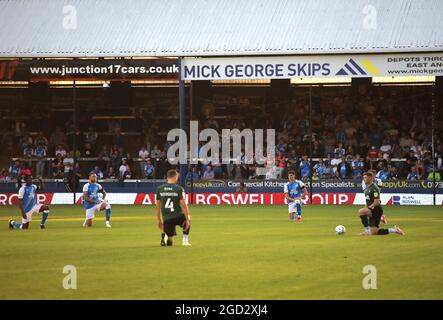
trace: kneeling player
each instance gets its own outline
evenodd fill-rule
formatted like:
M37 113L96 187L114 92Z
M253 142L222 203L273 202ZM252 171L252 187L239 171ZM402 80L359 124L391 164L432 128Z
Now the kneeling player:
M106 227L111 228L110 222L111 212L111 206L105 198L107 194L100 184L97 183L97 175L94 173L90 173L89 178L89 182L84 185L83 190L83 202L85 206L86 212L86 218L83 227L92 227L93 218L95 217L95 212L98 212L102 210L106 210ZM100 193L104 196L101 200L99 193Z
M376 177L376 171L373 169L368 170L368 172L372 174L373 178L373 183L378 187L380 192L382 192L381 191L383 184L382 180L381 179ZM386 225L388 222L385 214L382 211L381 222ZM362 185L362 189L364 192L366 188L366 184L363 178Z
M364 227L364 232L360 235L385 235L391 233L395 233L400 235L404 235L404 233L401 229L397 227L385 229L379 229L380 222L383 211L381 206L379 188L373 183L374 177L371 172L365 172L363 176L364 181L366 186L364 193L365 194L366 204L365 208L360 209L358 213Z
M290 220L294 222L295 218L298 222L302 222L302 216L301 207L302 205L301 198L307 194L306 188L303 182L295 179L295 171L288 171L288 177L289 181L284 186L284 193L285 197L288 201L288 205Z
M41 229L45 229L45 225L47 218L49 214L49 206L44 204L37 204L37 197L36 199L37 191L42 191L44 187L41 177L39 177L39 185L38 187L32 183L33 179L31 175L27 175L25 178L25 185L20 188L18 193L19 205L22 217L22 223L19 223L13 220L9 220L9 229L29 229L29 224L32 219L32 215L35 213L42 213L42 216L40 226Z
M176 235L176 226L180 226L183 230L183 239L182 244L185 246L191 246L188 239L190 230L190 216L188 207L186 203L184 190L181 186L177 185L178 175L177 171L173 170L169 170L167 173L167 183L158 187L156 191L156 211L158 227L163 231L161 235L161 246L172 246L173 242L172 238Z

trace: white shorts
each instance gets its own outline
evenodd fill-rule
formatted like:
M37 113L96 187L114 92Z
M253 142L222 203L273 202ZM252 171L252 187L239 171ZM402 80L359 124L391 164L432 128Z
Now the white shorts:
M299 200L296 200L296 201L288 203L288 213L292 213L297 212L297 209L296 204L298 203L302 204L303 203Z
M31 221L32 219L32 215L35 213L39 213L40 210L43 205L44 204L36 204L32 209L25 213L25 214L27 218L25 219L22 218L22 223L25 224Z
M86 209L86 219L93 219L95 217L95 213L96 211L99 212L100 210L101 204L102 206L103 201L93 206L92 208Z

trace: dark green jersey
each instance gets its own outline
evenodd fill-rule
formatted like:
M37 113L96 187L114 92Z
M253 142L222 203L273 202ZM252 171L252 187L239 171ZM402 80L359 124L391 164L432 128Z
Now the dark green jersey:
M366 203L368 206L372 204L373 203L375 199L380 199L380 189L374 184L369 185L371 186L367 186L364 192L365 196Z
M180 200L185 199L184 189L180 186L176 184L163 184L157 188L156 193L156 200L160 200L161 204L161 212L164 220L176 218L183 214L180 204Z

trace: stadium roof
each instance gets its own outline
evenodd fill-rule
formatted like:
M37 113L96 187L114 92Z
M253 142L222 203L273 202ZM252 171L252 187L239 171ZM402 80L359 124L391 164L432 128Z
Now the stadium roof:
M443 1L439 0L330 0L127 0L61 0L0 0L0 57L108 57L131 56L173 56L315 54L433 51L443 51ZM73 17L71 8L75 8L76 21Z

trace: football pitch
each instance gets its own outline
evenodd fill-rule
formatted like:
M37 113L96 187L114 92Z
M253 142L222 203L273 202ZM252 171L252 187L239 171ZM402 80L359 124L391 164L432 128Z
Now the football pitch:
M39 230L40 216L35 216L29 230L8 230L8 218L19 218L18 207L0 207L0 299L290 299L443 299L443 207L396 206L384 207L390 226L397 224L405 230L406 236L395 235L362 237L357 235L362 229L356 206L304 206L302 223L289 222L286 206L191 206L192 225L190 237L191 247L181 247L181 229L177 229L174 247L160 247L160 232L157 228L153 206L116 206L112 208L112 230L104 227L104 212L97 215L93 228L83 229L84 209L79 206L52 206L46 230ZM77 290L66 290L63 286L63 267L73 265L77 271ZM377 289L363 289L363 268L369 264L376 268ZM344 236L336 235L334 229L340 223L348 229Z

